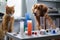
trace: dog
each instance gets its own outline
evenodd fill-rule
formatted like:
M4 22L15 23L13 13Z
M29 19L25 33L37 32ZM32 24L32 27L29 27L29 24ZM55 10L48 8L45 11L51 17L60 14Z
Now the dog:
M45 17L46 20L45 21L47 20L48 24L49 25L53 28L55 29L56 28L55 24L54 24L52 19L48 14L48 7L44 4L34 4L32 7L32 13L33 13L36 20L36 29L38 30L42 29L42 26L40 24L40 17ZM43 29L46 29L46 25L45 28Z

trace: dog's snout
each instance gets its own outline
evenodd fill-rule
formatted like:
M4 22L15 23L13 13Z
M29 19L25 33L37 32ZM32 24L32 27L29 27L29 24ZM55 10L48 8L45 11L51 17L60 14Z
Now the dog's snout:
M37 13L37 9L36 10L35 8L34 13Z

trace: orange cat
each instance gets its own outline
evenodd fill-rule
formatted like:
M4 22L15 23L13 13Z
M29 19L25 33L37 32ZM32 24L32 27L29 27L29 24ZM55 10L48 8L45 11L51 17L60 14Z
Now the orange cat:
M12 32L13 31L14 19L14 15L13 17L14 11L14 6L11 7L7 6L6 7L6 12L4 16L3 17L2 25L2 29L6 32Z
M14 6L11 7L7 6L6 7L6 12L3 17L2 24L0 24L0 40L4 40L4 35L5 37L6 32L12 32L13 31L14 19L14 15L13 17L14 11Z
M12 32L13 31L14 21L14 15L13 17L14 11L14 6L8 7L10 6L6 6L6 12L3 17L2 23L0 29L0 40L3 40L6 33L7 32ZM12 40L11 38L10 40Z

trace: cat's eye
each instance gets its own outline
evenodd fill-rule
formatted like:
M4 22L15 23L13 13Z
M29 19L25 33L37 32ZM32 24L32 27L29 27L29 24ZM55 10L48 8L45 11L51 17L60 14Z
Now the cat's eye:
M14 10L13 13L15 12Z

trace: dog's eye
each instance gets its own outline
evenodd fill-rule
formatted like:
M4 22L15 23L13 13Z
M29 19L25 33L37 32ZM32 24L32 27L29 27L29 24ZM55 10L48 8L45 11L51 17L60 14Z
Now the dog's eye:
M40 9L38 6L38 11Z

